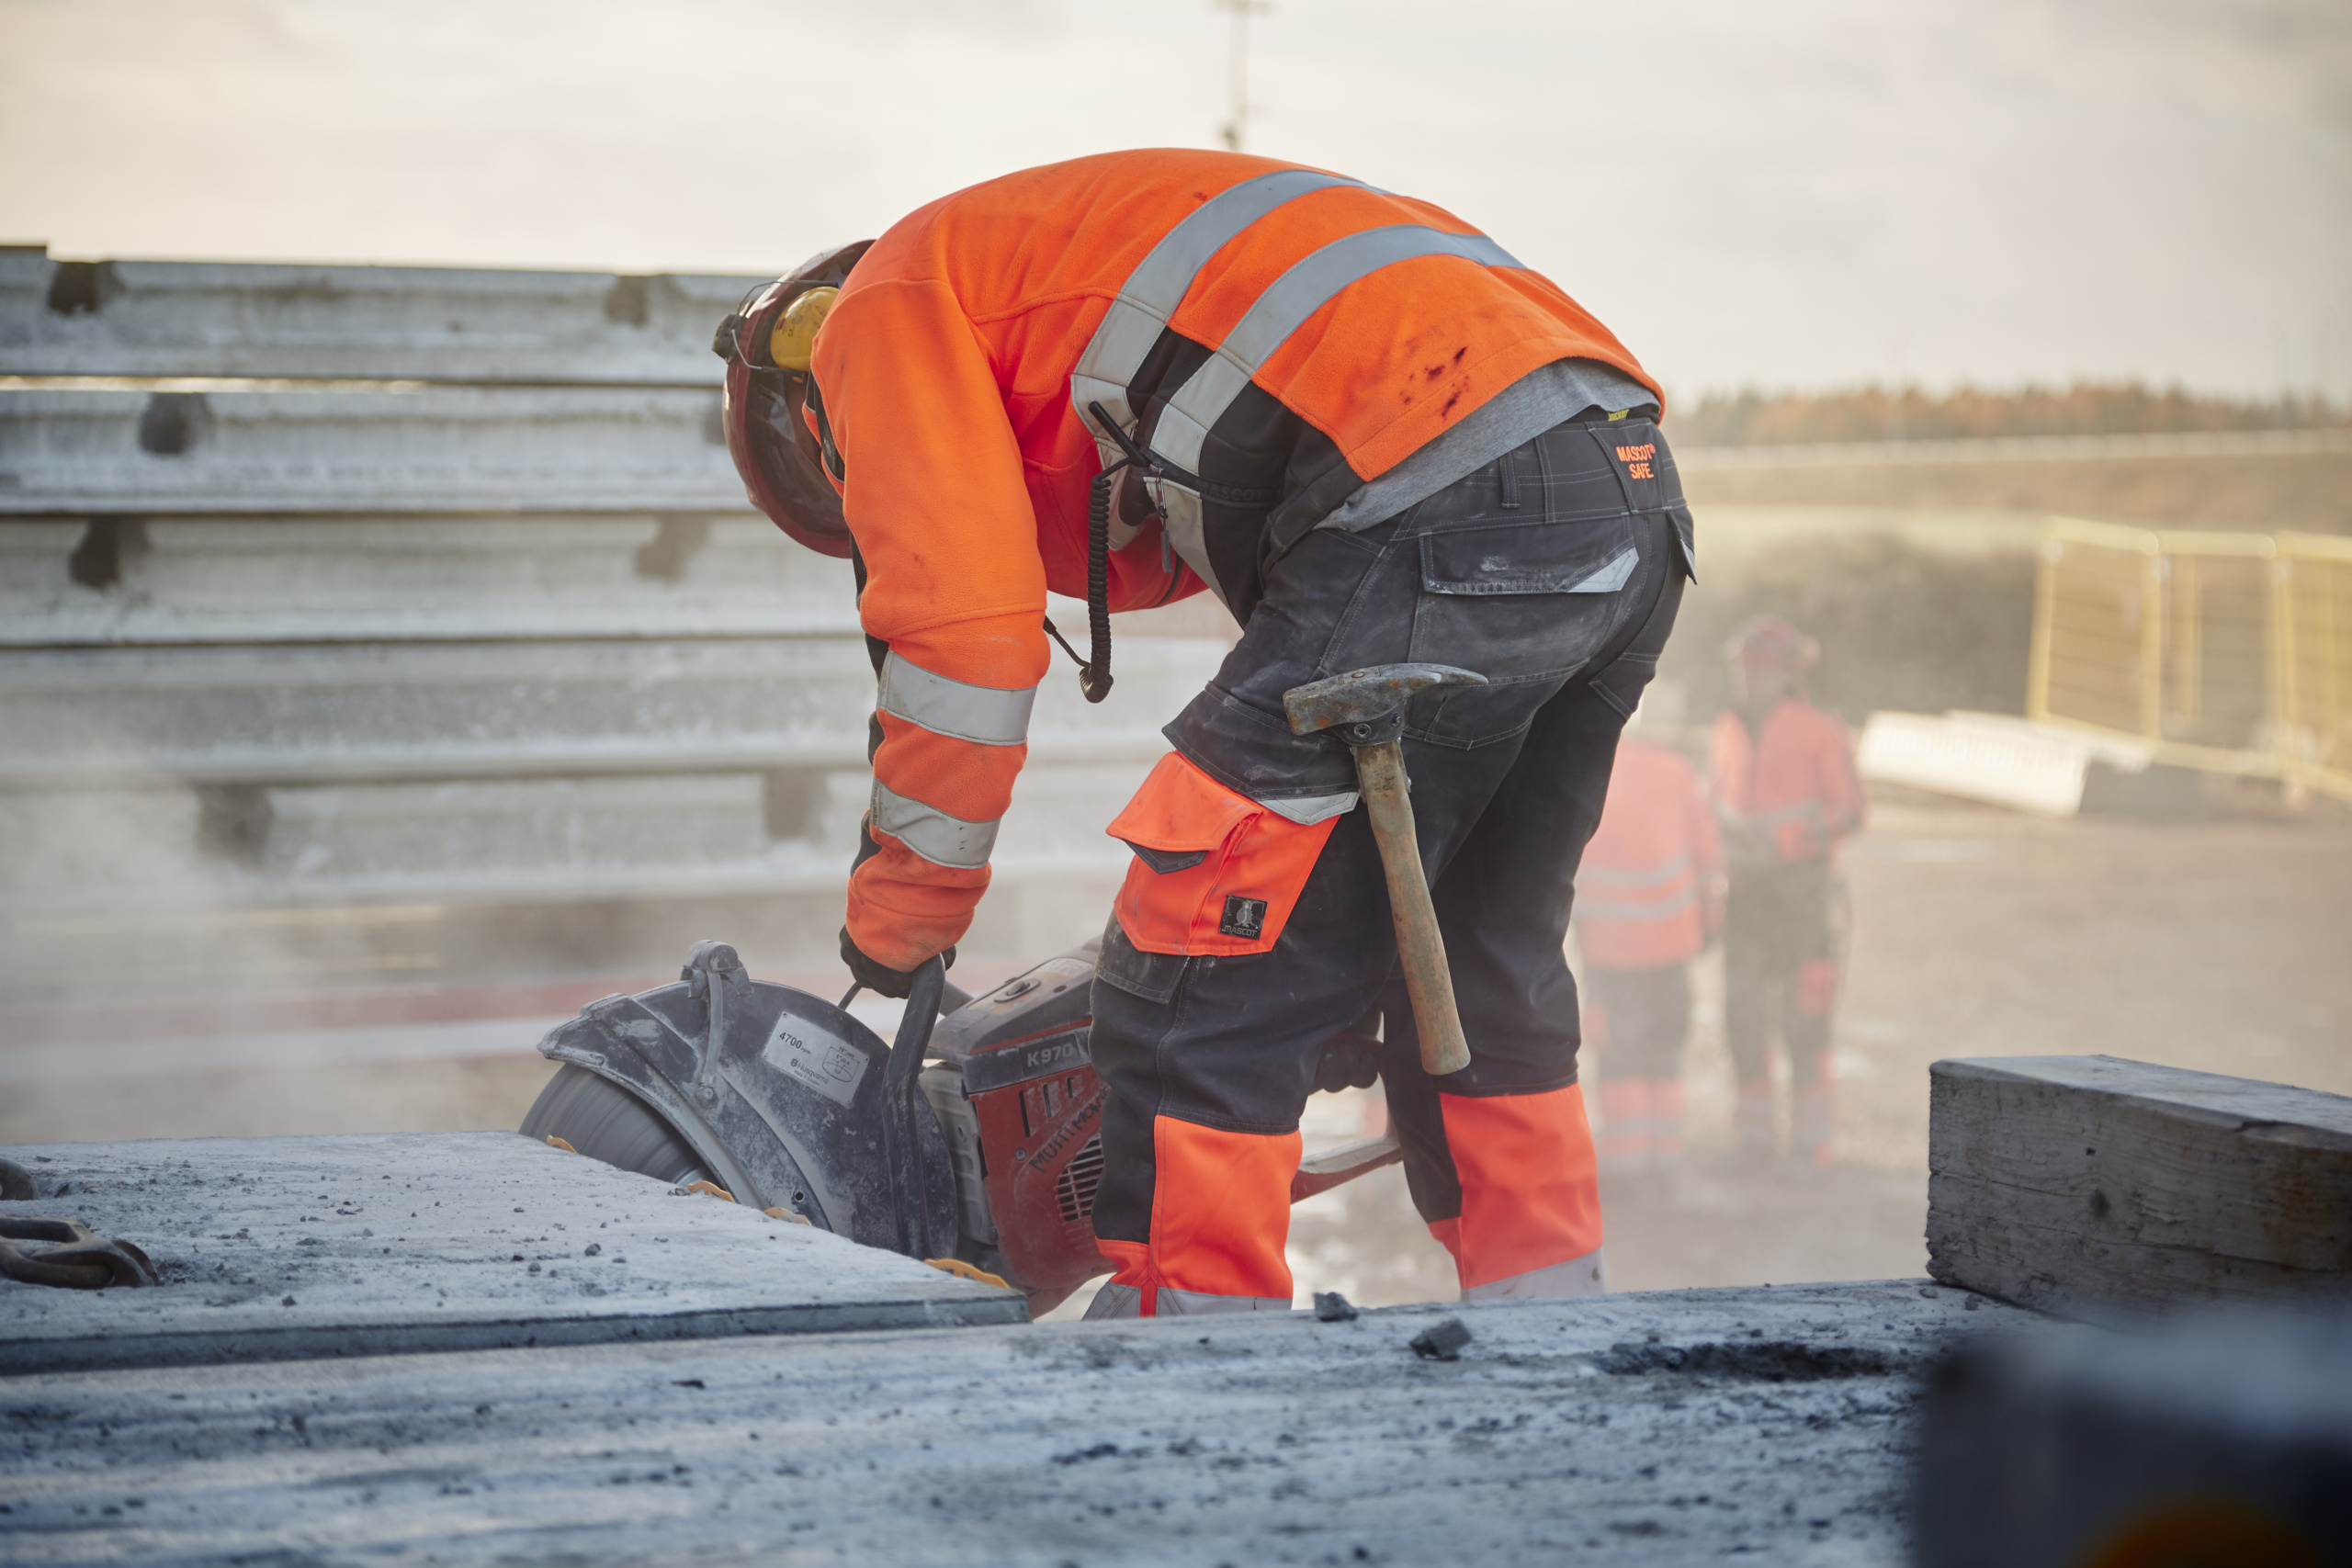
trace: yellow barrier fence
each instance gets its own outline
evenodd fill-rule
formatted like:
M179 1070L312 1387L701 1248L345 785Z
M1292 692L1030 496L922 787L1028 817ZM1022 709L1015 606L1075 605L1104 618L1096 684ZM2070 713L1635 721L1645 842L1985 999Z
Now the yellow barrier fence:
M2157 761L2233 774L2279 778L2296 794L2317 790L2352 801L2352 539L2310 535L2151 530L2056 518L2041 545L2028 700L2028 716L2143 743Z

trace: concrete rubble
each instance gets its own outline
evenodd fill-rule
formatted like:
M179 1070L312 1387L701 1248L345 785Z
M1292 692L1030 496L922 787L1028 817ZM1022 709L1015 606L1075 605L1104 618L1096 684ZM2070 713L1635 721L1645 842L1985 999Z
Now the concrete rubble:
M439 1562L836 1561L899 1564L1678 1562L1902 1562L1911 1416L1921 1370L1965 1331L2017 1330L2030 1315L1916 1280L1383 1309L1331 1323L1309 1314L703 1340L24 1376L0 1382L0 1554L12 1562L374 1561L389 1551ZM1453 1362L1419 1359L1408 1341L1453 1315L1474 1334Z
M151 1141L12 1146L0 1153L34 1174L39 1197L5 1205L7 1213L72 1218L144 1248L164 1275L164 1288L81 1292L0 1281L0 1374L592 1343L599 1341L1023 1322L1020 1296L704 1195L674 1196L669 1185L503 1133Z

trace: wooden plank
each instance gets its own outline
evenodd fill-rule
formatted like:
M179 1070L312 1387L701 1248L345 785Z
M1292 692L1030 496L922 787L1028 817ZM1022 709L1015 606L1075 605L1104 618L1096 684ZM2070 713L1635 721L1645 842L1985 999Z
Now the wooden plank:
M2098 1055L1944 1060L1930 1068L1929 1271L1939 1280L2038 1309L2080 1315L2211 1302L2352 1301L2352 1098Z

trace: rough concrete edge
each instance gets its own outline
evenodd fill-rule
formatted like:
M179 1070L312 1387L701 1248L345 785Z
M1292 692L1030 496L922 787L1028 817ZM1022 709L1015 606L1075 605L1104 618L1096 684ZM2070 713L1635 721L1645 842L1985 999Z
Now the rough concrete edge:
M575 1318L468 1320L148 1334L113 1337L37 1338L0 1341L0 1378L64 1372L311 1360L388 1355L725 1337L827 1334L875 1330L998 1326L1029 1322L1025 1299L1010 1294L946 1301L895 1300L695 1312L651 1316L605 1315Z

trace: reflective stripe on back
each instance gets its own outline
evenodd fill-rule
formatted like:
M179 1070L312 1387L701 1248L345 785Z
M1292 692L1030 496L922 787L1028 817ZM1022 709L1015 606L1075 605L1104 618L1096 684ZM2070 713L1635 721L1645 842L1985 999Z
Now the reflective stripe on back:
M1262 293L1207 361L1179 389L1152 433L1152 449L1181 468L1196 473L1204 437L1264 363L1305 321L1341 290L1373 273L1407 260L1433 255L1451 255L1486 266L1519 267L1521 264L1484 234L1452 234L1421 225L1397 225L1359 231L1330 243L1297 262Z
M972 685L935 674L910 661L894 650L886 659L879 679L879 703L882 709L933 733L981 744L1005 746L1025 741L1036 688L1005 689Z
M872 828L897 839L922 858L939 865L965 869L980 868L988 863L999 826L997 821L971 823L892 792L876 778L869 805Z
M1201 267L1221 248L1268 213L1310 192L1336 186L1359 186L1360 182L1312 170L1289 169L1254 177L1221 192L1174 226L1151 250L1125 281L1071 375L1072 403L1084 425L1095 434L1106 464L1117 457L1117 448L1096 429L1088 404L1100 400L1108 413L1132 434L1136 419L1127 403L1127 389L1159 336L1188 292Z

